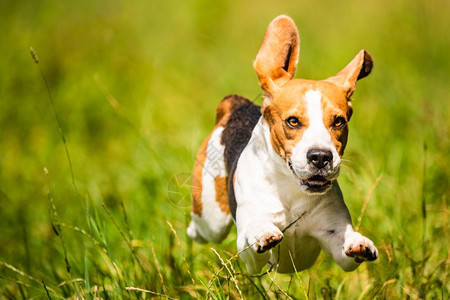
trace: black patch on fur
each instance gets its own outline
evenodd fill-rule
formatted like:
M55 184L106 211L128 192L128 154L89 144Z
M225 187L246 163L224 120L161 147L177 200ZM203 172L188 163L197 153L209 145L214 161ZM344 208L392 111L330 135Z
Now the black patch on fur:
M288 51L287 56L286 56L284 64L282 68L283 69L287 72L288 72L289 65L291 58L293 50L293 46L291 45L290 45Z
M236 210L237 206L234 192L233 179L239 157L250 139L252 132L258 121L261 116L261 107L253 103L249 100L240 96L234 95L226 98L232 97L238 101L233 101L233 105L231 115L225 126L221 139L221 143L225 146L224 157L225 155L225 163L228 173L228 195L230 211L234 219L236 219Z
M373 60L371 56L368 52L365 52L364 57L364 61L359 74L357 80L364 78L370 74L372 69L373 69Z

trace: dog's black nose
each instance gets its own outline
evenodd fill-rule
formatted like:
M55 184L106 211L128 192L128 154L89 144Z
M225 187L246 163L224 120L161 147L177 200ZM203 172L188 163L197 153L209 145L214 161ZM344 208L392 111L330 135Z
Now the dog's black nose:
M313 165L319 169L321 169L328 165L332 160L332 155L331 151L327 150L319 149L312 149L307 152L306 156L308 161L308 163L312 163Z

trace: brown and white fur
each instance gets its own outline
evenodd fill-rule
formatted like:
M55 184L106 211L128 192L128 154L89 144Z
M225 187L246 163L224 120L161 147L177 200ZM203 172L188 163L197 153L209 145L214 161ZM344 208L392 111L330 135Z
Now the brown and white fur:
M228 96L217 107L216 127L200 147L194 168L193 187L192 220L187 230L189 236L196 241L219 243L226 237L234 221L237 227L237 246L250 274L259 273L265 265L276 266L279 272L288 273L305 269L313 265L322 248L345 271L355 270L361 262L375 260L379 254L372 241L353 230L350 214L345 204L337 180L348 134L348 122L352 114L350 98L355 89L356 81L367 76L373 67L371 56L362 49L351 62L335 76L321 81L294 79L299 53L299 37L294 23L288 16L279 16L270 23L254 64L264 96L262 107L256 106L246 99L238 96Z

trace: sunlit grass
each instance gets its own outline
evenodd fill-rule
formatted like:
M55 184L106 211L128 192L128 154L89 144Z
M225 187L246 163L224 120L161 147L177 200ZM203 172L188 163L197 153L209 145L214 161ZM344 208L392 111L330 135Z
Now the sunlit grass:
M327 299L408 298L448 299L449 294L448 271L449 250L448 217L450 130L448 98L449 40L448 33L449 5L444 1L309 2L237 1L169 1L140 3L76 1L21 2L5 1L0 3L0 129L0 290L4 298L191 298L323 298ZM176 179L189 177L199 145L213 127L215 107L222 97L235 92L260 102L257 79L251 66L269 21L279 13L290 14L299 27L301 42L300 60L297 77L321 79L336 73L363 47L374 57L375 67L371 75L359 83L353 99L354 112L340 182L355 225L376 244L381 254L377 262L362 265L356 272L345 273L324 253L311 269L292 275L279 275L275 271L249 277L237 256L235 229L221 245L200 245L191 242L185 235L190 205L185 186L180 188L180 199L173 198ZM39 65L34 64L29 52L32 45L39 57ZM49 86L47 91L41 70Z

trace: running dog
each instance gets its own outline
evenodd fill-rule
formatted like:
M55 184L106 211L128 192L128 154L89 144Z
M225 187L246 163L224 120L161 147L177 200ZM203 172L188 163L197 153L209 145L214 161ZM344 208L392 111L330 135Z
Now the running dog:
M295 23L288 16L278 16L269 25L263 42L253 64L263 92L263 105L259 107L243 97L232 95L223 99L217 107L215 128L202 144L197 155L193 173L193 185L192 220L187 230L189 236L199 242L221 242L227 235L234 221L237 227L237 247L249 273L259 273L265 265L276 266L279 273L289 273L312 267L322 248L345 271L355 270L363 261L372 261L378 258L378 252L372 241L353 230L350 214L345 204L337 180L348 135L348 123L352 115L351 97L357 81L369 75L373 66L372 57L362 49L347 66L336 75L321 81L294 79L299 53L299 37Z

